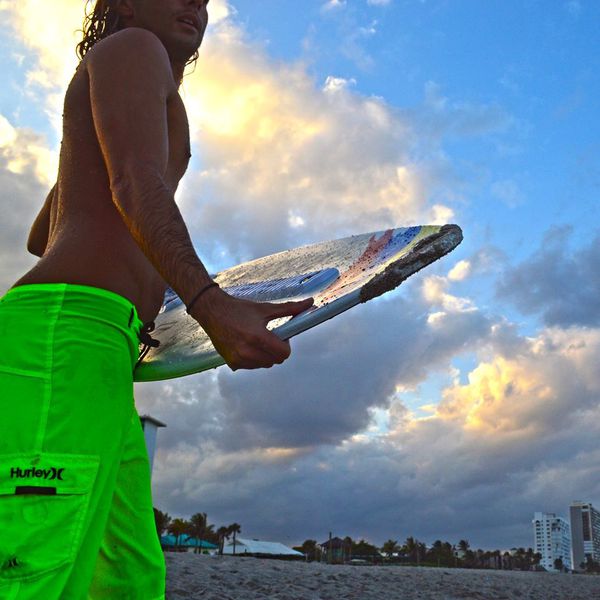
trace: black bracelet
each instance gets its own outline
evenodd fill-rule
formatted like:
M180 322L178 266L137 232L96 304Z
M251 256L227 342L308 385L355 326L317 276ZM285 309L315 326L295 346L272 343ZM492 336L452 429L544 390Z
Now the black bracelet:
M213 287L219 287L219 284L213 281L202 288L193 298L187 306L186 311L189 314L191 314L190 311L195 303L206 291Z

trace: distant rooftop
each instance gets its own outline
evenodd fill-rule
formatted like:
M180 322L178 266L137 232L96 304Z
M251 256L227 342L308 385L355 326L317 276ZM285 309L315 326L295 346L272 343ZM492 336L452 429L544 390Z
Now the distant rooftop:
M143 415L139 417L141 421L146 421L154 424L158 427L166 427L167 425L159 420L149 415Z
M179 542L177 545L183 547L197 547L203 549L217 549L218 546L208 541L194 538L190 538L185 534L179 535ZM164 546L175 546L176 544L176 536L169 534L160 537L161 544Z
M236 538L235 549L235 554L254 554L280 556L285 555L303 556L303 554L278 542L272 542L243 538ZM223 549L223 554L233 554L233 539Z

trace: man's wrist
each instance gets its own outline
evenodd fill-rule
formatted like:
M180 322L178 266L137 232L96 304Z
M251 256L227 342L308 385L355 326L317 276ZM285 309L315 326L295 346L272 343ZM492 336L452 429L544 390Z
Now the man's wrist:
M202 286L200 290L196 293L187 305L186 312L190 315L194 305L198 303L202 296L212 288L219 287L219 284L213 281L211 281Z
M194 303L188 310L188 313L203 327L211 322L211 316L215 310L216 306L224 299L219 296L228 296L219 286L213 286L211 285Z

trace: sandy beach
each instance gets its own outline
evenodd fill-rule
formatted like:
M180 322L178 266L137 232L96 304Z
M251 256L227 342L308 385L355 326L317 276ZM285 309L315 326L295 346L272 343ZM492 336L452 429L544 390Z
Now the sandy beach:
M193 599L212 600L391 600L396 599L413 600L600 600L600 576L590 576L529 572L382 566L346 566L237 557L216 557L179 553L167 553L167 600Z

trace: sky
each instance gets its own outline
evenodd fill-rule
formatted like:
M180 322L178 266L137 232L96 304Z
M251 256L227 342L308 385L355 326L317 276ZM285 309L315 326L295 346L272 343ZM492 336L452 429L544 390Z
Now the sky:
M457 250L383 297L357 308L292 340L292 358L271 370L232 373L226 367L177 380L136 385L137 407L168 424L160 430L153 474L154 505L174 517L203 512L217 525L239 522L244 536L297 544L307 539L326 540L329 532L377 543L414 536L425 542L470 540L471 546L491 549L533 545L533 511L554 512L566 518L573 499L600 504L600 119L600 4L584 0L310 0L300 3L283 0L211 0L210 23L195 71L185 77L181 91L190 119L193 157L176 197L201 258L212 271L298 245L397 226L452 222L461 225L465 240ZM0 203L0 294L36 261L24 249L28 230L56 176L63 96L77 62L74 50L85 4L76 0L0 2Z

